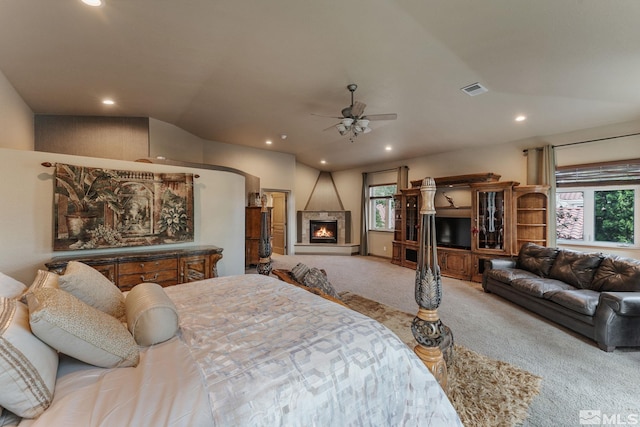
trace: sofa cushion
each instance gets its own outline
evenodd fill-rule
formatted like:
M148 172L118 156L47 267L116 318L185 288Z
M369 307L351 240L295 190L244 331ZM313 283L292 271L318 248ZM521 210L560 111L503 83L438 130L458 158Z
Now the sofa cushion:
M600 293L589 289L578 289L574 290L556 291L551 295L550 300L562 306L582 314L590 316L594 315L599 301Z
M603 258L602 254L596 253L588 253L569 250L560 250L554 262L549 274L550 278L563 281L577 288L585 289L589 289L595 273Z
M499 269L491 269L486 272L487 276L495 280L505 283L510 283L514 280L521 278L538 278L538 276L531 272L515 268L501 268Z
M640 261L628 258L613 256L607 256L600 264L594 276L591 289L598 291L640 291Z
M548 295L558 291L571 290L576 289L576 288L562 281L551 279L545 279L538 277L534 278L520 278L511 282L512 287L529 295L540 298L547 298Z
M529 271L541 277L548 277L549 273L558 253L558 249L554 248L541 246L531 243L525 243L521 248L518 257L516 266L521 269Z

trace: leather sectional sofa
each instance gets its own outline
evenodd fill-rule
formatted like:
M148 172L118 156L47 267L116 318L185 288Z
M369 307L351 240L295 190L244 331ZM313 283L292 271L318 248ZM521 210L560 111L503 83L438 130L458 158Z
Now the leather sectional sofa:
M483 289L487 292L495 293L544 317L594 340L602 350L612 351L617 347L640 347L640 261L616 256L544 247L528 243L523 245L516 259L495 259L487 262L483 277Z

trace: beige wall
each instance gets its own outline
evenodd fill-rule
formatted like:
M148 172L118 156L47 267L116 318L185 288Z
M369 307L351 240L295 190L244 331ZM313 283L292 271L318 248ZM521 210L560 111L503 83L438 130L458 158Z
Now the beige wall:
M240 274L244 273L244 200L236 195L244 193L244 177L228 172L184 168L172 166L111 160L29 151L4 149L0 148L0 192L4 200L0 224L2 247L0 251L0 271L28 284L33 280L36 270L53 256L71 253L67 252L52 253L53 231L52 213L53 187L53 169L41 166L42 162L61 162L93 167L160 172L174 171L179 172L196 173L201 176L195 180L194 190L195 208L194 220L197 233L193 244L218 246L224 249L219 271L220 275ZM145 251L149 247L127 249ZM180 246L184 245L165 245L157 248ZM96 254L100 251L89 251Z
M4 74L0 71L0 147L10 148L20 150L34 150L34 128L33 113L6 78Z

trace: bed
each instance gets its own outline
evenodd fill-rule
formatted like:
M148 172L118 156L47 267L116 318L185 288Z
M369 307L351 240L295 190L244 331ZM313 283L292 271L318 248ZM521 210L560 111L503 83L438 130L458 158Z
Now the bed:
M179 330L174 337L162 343L140 348L139 361L136 367L99 368L60 354L54 395L50 406L36 418L20 420L19 427L94 426L387 426L415 425L452 426L461 425L458 416L439 385L425 366L397 336L378 322L347 308L274 278L260 275L242 275L215 278L164 288L164 292L175 305L179 318Z

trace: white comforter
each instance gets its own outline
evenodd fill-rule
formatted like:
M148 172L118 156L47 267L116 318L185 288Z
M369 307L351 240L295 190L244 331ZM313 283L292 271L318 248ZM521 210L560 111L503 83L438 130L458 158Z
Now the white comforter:
M357 426L452 426L461 425L456 413L434 378L412 351L384 326L367 317L278 280L259 275L243 275L206 280L165 289L178 308L180 316L180 331L178 337L142 351L140 365L135 368L104 369L91 367L69 359L62 360L52 406L36 420L23 420L19 427L90 426Z

